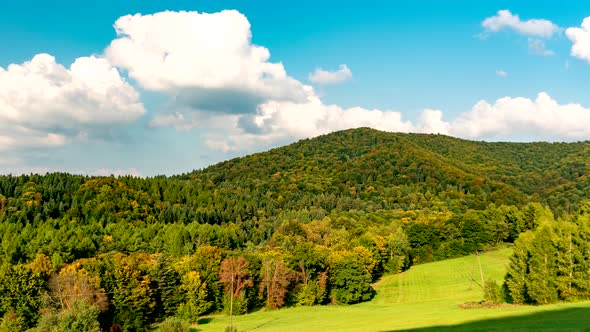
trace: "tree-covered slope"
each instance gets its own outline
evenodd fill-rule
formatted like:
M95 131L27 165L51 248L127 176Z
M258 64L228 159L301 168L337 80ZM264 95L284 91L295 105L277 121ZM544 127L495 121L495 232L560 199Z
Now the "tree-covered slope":
M554 219L556 214L570 219L590 196L589 143L489 143L468 141L439 135L389 133L363 128L333 133L264 152L226 161L191 173L170 177L92 177L59 173L40 175L0 176L0 299L0 328L8 323L48 330L67 315L89 316L106 330L140 331L142 326L176 314L194 322L203 313L227 310L228 283L234 270L241 270L242 287L234 294L237 313L259 308L336 303L355 303L369 300L375 294L371 284L387 272L395 273L408 269L410 265L466 255L507 242L514 242L520 235ZM70 305L74 298L82 307ZM52 300L46 303L38 300L42 297Z
M366 207L414 209L446 206L454 209L469 208L480 208L491 202L498 204L518 204L531 200L547 203L558 212L572 208L587 195L579 191L588 188L586 178L590 171L590 142L566 143L494 143L470 141L441 135L388 133L366 128L338 132L302 141L266 152L234 159L192 173L187 177L200 181L210 181L220 190L244 189L263 193L269 198L274 198L273 204L297 204L297 199L303 196L334 195L340 198L360 199ZM579 188L575 195L570 195L558 188L573 187Z

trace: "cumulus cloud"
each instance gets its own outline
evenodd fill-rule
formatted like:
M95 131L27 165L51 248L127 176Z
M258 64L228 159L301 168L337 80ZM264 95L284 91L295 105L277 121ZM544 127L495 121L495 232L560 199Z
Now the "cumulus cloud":
M66 136L61 134L49 133L37 130L34 130L22 127L13 127L10 125L5 123L0 125L0 147L0 151L13 150L13 149L31 147L54 147L63 145L66 141Z
M120 76L118 71L104 58L86 57L79 58L68 68L56 62L53 56L46 54L38 54L30 61L20 64L11 64L5 69L0 66L0 149L62 145L70 138L100 135L99 129L119 124L132 122L144 114L145 110L139 99L139 94Z
M149 126L154 127L168 126L172 126L181 131L186 131L190 130L199 126L199 121L194 119L190 119L184 114L179 112L175 112L172 114L163 114L157 115L149 122Z
M590 109L574 103L560 104L546 93L541 91L534 100L521 97L504 97L497 100L492 104L482 100L475 104L471 110L461 115L457 119L447 124L450 126L449 135L467 138L502 139L508 139L516 137L530 137L547 140L562 140L587 139L590 135Z
M110 176L112 175L116 177L130 175L136 177L141 177L142 175L140 171L136 168L116 169L104 168L102 168L89 172L89 175L104 176Z
M253 124L264 132L272 132L279 128L282 133L297 137L309 137L341 129L366 126L384 130L403 131L411 130L411 123L402 121L401 113L392 111L386 112L378 110L371 110L359 107L344 109L336 105L324 105L320 99L314 96L305 103L281 102L271 101L260 106L258 115L253 119Z
M590 17L586 17L583 21L581 27L571 27L566 30L566 35L570 40L573 44L571 50L571 55L584 60L590 63Z
M528 36L545 38L549 38L560 31L559 27L551 21L543 19L530 19L523 22L518 15L514 15L508 10L499 10L495 16L489 17L482 22L482 25L487 32L498 32L502 30L509 29L513 30L520 34Z
M543 92L535 99L504 97L491 104L481 100L470 110L450 121L444 119L443 110L425 109L415 122L403 119L401 112L357 107L348 108L325 104L312 88L288 76L282 64L269 62L270 53L266 48L251 44L250 24L243 15L235 11L224 11L216 14L204 14L193 12L169 12L121 17L115 25L118 35L106 51L107 58L115 64L127 70L129 75L146 89L169 94L175 98L173 110L154 116L149 126L170 126L180 130L199 129L206 144L213 149L225 151L265 147L290 142L296 139L316 136L337 130L365 126L387 131L410 132L433 132L468 138L508 138L528 135L537 139L589 137L590 123L588 109L576 104L561 105ZM508 27L528 36L550 37L560 29L554 24L545 20L522 20L508 11L500 11L497 16L486 19L483 24L489 31L498 31ZM345 80L352 75L345 64L336 71L317 70L308 77L312 82L330 83ZM530 45L535 52L548 52L538 38L530 38ZM498 69L496 75L507 76L507 72Z
M266 48L252 44L251 39L250 23L244 15L234 10L226 10L217 13L179 12L166 11L150 15L129 15L119 18L114 25L118 36L105 51L107 58L115 65L128 71L128 75L148 90L166 93L174 97L179 105L189 106L197 110L224 113L254 113L258 105L270 99L277 100L302 101L309 95L311 88L288 76L282 64L269 62L271 52Z
M261 106L256 116L252 117L248 128L241 126L239 121L234 123L233 127L222 134L208 135L206 141L210 148L224 151L245 150L254 146L289 142L295 139L311 137L342 129L361 127L367 127L394 132L407 132L438 133L471 139L504 140L527 138L541 140L567 140L588 139L590 135L590 109L574 103L560 104L543 91L534 99L518 97L503 97L492 103L483 100L478 102L468 111L449 121L445 120L442 110L428 109L423 111L415 123L403 119L401 113L393 111L371 110L357 107L345 109L335 105L325 105L316 97L312 97L305 103L281 102L270 102ZM250 126L258 130L248 129Z
M452 130L452 126L450 123L443 121L443 113L441 110L431 109L425 109L421 114L418 120L418 125L412 131L423 133L435 133L440 134L449 135Z
M344 82L350 80L352 77L352 73L346 64L341 64L338 70L333 71L325 70L321 68L317 68L314 72L308 75L308 79L312 82L318 84L335 84Z
M538 39L534 38L529 38L528 41L528 49L530 54L546 56L555 55L554 51L547 49L543 40Z
M10 156L4 156L0 155L0 166L9 165L14 165L16 164L21 161L17 158ZM1 137L0 139L0 145L2 144Z
M415 131L415 127L408 121L403 120L401 113L393 111L385 111L360 107L344 108L337 105L326 105L316 96L310 96L306 102L301 103L285 101L270 101L259 106L257 114L253 116L240 116L234 121L225 121L232 126L227 127L223 133L206 135L206 143L210 148L223 151L243 150L262 145L266 146L290 142L296 139L313 137L335 131L351 128L370 127L382 130L405 132Z

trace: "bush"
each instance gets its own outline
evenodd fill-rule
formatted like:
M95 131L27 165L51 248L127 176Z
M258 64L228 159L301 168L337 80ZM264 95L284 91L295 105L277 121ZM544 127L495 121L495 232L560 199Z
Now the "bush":
M190 325L185 321L181 319L174 317L168 317L160 326L159 332L189 332L190 330Z
M331 296L333 302L341 304L353 304L370 300L374 294L374 290L371 286L372 277L360 260L358 256L354 255L350 255L343 258L332 267L331 282L332 287Z
M248 311L248 298L247 298L244 293L242 296L238 298L234 298L233 303L233 315L242 315L247 313ZM229 315L230 309L230 300L229 296L224 296L223 303L223 309L224 307L223 313Z
M484 284L484 300L492 303L497 304L504 302L504 300L503 291L501 287L496 281L491 279L487 279Z
M61 312L51 311L45 312L41 317L37 326L33 331L46 332L76 331L79 332L101 332L98 317L100 311L97 306L85 303L79 303L75 302L72 308L60 311Z
M319 282L314 280L310 280L307 285L303 285L299 291L296 295L296 305L301 306L312 306L316 304L321 304L323 301L325 296L326 290Z
M227 326L224 331L227 332L237 332L237 328L234 326Z
M26 330L26 323L24 318L17 316L15 312L10 312L5 315L0 322L0 332L5 332L22 331Z

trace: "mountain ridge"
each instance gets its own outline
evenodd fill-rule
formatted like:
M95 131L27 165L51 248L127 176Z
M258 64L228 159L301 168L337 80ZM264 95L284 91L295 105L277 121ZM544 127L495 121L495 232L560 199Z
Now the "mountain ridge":
M387 175L388 170L397 173L389 180L407 180L406 184L433 181L432 186L453 178L452 184L472 190L477 190L484 186L491 193L507 192L510 203L520 203L531 200L551 204L548 196L557 189L566 186L573 186L590 173L590 166L586 157L590 152L590 142L554 143L542 142L522 143L473 141L437 134L420 134L390 133L368 128L356 128L332 133L309 139L304 139L289 145L254 154L225 161L187 174L185 178L205 180L210 177L215 183L236 181L241 184L256 187L251 178L258 179L258 185L272 185L267 179L273 175L278 177L291 176L295 173L311 180L334 179L334 172L343 171L342 183L354 183L356 189L373 183L378 172L370 172L371 167ZM369 173L369 177L354 182L346 172L352 167L361 175ZM412 175L410 169L416 171Z

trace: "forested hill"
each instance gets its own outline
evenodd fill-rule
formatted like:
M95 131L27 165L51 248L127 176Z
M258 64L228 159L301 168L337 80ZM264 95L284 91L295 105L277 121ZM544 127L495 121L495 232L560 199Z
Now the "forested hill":
M564 143L514 143L502 142L494 143L465 140L442 135L389 133L367 128L361 128L332 133L265 152L233 159L181 177L205 183L220 192L232 192L255 193L275 207L293 209L314 206L330 209L345 206L366 209L427 209L448 208L455 210L485 207L488 203L505 204L520 204L530 201L537 201L548 205L558 214L574 211L578 203L590 195L590 142Z
M59 173L40 175L0 176L0 330L17 331L36 326L38 331L73 330L73 320L90 318L96 329L116 331L141 331L150 324L174 315L195 323L202 314L227 310L228 303L234 303L234 314L260 308L337 303L349 304L370 300L374 293L371 284L385 272L396 273L420 263L465 255L508 242L525 243L518 239L558 219L560 227L576 219L581 234L590 234L590 223L584 223L590 210L590 143L496 143L474 142L439 135L397 134L362 128L333 133L264 152L223 162L199 171L171 177L92 177ZM239 280L239 287L233 289L233 280ZM512 285L515 292L524 289Z

